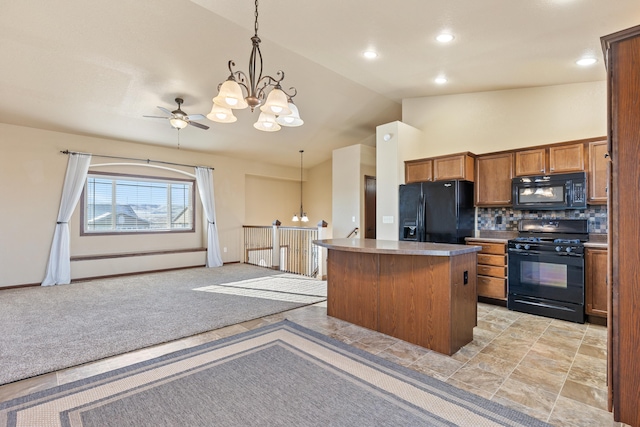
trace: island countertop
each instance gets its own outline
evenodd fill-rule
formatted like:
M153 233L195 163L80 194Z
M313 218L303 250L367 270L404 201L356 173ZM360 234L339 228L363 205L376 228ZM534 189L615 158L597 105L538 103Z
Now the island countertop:
M481 247L477 246L424 242L413 242L369 239L351 238L341 238L339 239L334 239L314 240L313 243L320 246L339 251L382 254L403 255L447 256L453 256L480 251Z

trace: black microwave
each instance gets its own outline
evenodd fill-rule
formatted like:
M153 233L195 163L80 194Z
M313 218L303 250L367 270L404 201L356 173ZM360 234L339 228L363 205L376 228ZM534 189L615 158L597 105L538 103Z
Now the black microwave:
M540 176L518 177L512 179L513 208L520 210L554 210L577 209L585 209L587 196L586 191L586 172L574 173Z

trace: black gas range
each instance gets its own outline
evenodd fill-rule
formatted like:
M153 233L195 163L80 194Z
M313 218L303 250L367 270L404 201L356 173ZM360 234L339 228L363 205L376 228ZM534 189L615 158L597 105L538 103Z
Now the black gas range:
M535 220L520 220L518 227L519 235L508 242L509 289L507 307L512 310L577 322L584 323L584 242L588 241L587 220Z

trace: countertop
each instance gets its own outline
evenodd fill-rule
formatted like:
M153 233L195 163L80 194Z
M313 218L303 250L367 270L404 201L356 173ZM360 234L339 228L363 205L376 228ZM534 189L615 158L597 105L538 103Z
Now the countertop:
M507 243L509 239L505 238L492 238L472 237L468 237L464 239L469 243L479 242L500 243Z
M598 242L593 242L589 241L584 243L584 247L587 248L597 248L606 249L608 248L608 244L605 242L606 243Z
M343 238L337 239L313 240L313 244L335 250L352 252L371 253L401 255L446 256L452 256L481 251L481 247L477 246L423 242L391 241L387 240L365 239L354 238L350 239Z

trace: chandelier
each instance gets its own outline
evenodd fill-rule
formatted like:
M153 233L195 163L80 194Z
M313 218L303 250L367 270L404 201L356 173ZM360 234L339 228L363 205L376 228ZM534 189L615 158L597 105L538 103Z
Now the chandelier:
M303 209L303 154L304 150L300 150L300 205L300 209L299 216L295 212L292 221L297 222L299 221L306 222L310 221Z
M299 111L291 99L298 93L294 87L289 88L290 93L286 93L281 87L281 83L284 78L284 72L280 70L276 73L276 78L268 75L262 76L262 57L259 45L261 41L258 35L258 0L255 0L255 14L254 35L251 39L253 48L250 55L248 75L241 71L234 71L235 63L232 59L228 63L230 74L226 81L218 86L218 94L213 99L213 106L211 111L206 117L215 122L224 123L231 123L237 120L232 110L250 108L252 113L256 107L260 107L261 112L257 122L253 125L257 130L272 132L280 130L281 126L290 127L300 126L305 122L300 118Z

